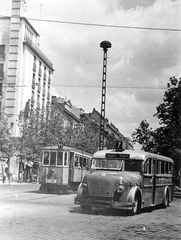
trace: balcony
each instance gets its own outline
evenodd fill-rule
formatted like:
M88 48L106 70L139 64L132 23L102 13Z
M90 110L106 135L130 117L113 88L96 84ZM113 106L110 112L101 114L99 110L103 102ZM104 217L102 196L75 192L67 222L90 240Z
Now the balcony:
M44 71L44 76L43 77L45 81L47 79L47 75Z
M48 81L49 86L51 83L51 78L49 76Z
M44 87L43 89L43 95L47 94L46 93L46 89Z
M37 67L36 63L33 63L33 70L36 71Z
M31 98L31 105L34 105L35 101L34 98Z
M39 70L38 74L41 75L42 75L42 69L40 67Z
M42 85L38 84L38 89L39 93L41 90L41 86Z

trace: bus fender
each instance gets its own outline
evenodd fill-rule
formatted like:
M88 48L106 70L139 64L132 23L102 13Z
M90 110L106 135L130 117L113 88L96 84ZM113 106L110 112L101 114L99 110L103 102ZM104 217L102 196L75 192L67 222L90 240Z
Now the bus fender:
M134 203L134 200L137 193L140 194L140 198L141 196L141 190L139 186L133 186L128 194L127 201L127 202L132 203Z

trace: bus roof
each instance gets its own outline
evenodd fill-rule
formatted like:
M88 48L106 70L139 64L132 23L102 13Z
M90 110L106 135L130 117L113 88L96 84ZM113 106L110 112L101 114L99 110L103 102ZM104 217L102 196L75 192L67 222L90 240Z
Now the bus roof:
M49 147L44 147L40 150L45 151L45 150L49 151L47 150L52 151L50 150L55 151L56 151L60 150L61 152L61 150L64 151L70 152L74 152L86 155L90 157L92 157L92 154L89 153L78 149L67 146L64 146L60 149L59 150L58 146L47 146Z
M98 151L93 154L93 158L105 158L106 154L108 153L119 154L117 153L124 154L128 154L130 155L130 159L146 160L148 158L154 158L165 161L170 162L174 163L173 162L173 160L171 158L156 154L147 152L140 150L129 150L117 151L114 149L105 149L107 150L102 150Z

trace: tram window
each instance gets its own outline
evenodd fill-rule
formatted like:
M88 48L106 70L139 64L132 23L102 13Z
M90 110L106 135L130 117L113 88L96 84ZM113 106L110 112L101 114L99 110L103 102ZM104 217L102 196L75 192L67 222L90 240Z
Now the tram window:
M82 169L83 166L83 160L81 156L79 159L79 164Z
M50 165L56 165L56 152L51 152L50 155Z
M45 151L43 157L44 155L43 161L43 165L49 165L49 152L47 151Z
M67 163L67 152L65 152L64 159L64 164L66 167Z
M74 165L76 167L78 167L78 156L75 156Z
M85 167L87 167L87 162L88 162L86 158L83 158L83 167L87 168Z
M63 161L63 152L58 152L57 163L57 165L62 165Z

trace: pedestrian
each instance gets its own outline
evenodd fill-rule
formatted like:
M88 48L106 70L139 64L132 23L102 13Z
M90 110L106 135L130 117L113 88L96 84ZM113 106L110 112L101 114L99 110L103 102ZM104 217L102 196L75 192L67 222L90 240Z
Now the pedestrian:
M8 167L7 160L6 160L4 161L3 161L1 165L2 169L3 181L4 184L6 182Z

